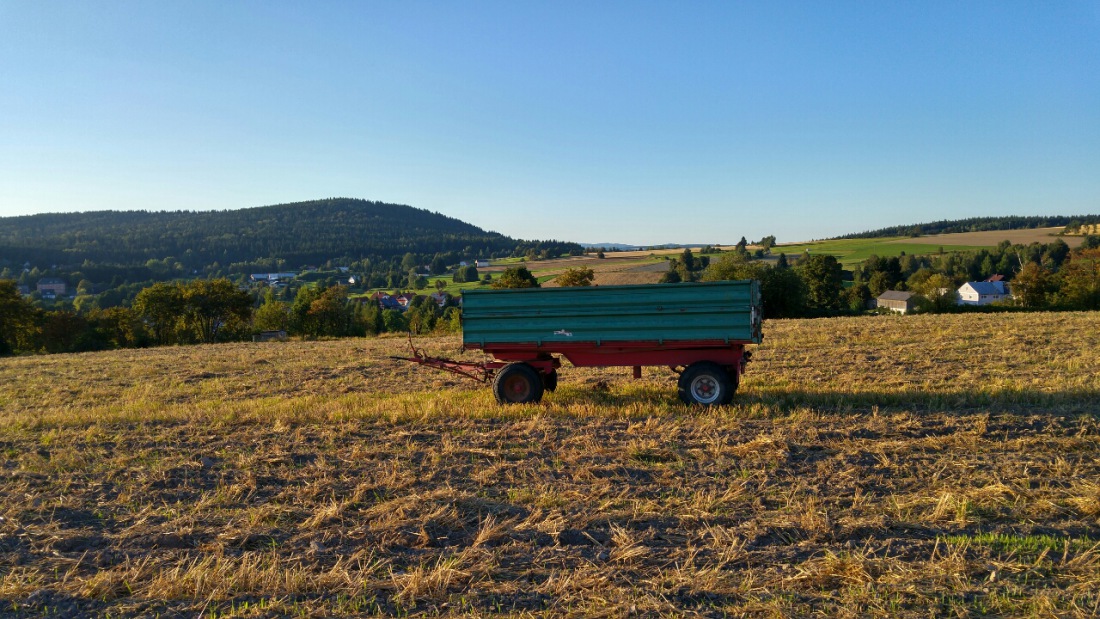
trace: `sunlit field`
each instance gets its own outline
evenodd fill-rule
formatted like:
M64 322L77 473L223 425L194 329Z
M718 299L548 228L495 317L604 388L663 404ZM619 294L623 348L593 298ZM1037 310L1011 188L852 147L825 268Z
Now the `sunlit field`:
M643 380L632 380L629 369L562 368L560 387L538 404L501 408L483 385L388 358L406 353L405 338L221 345L0 359L0 614L229 617L397 615L536 616L1096 616L1100 607L1100 313L1036 313L770 321L733 405L715 410L680 405L670 369L646 367ZM480 355L458 352L458 338L417 338L428 353L477 360Z

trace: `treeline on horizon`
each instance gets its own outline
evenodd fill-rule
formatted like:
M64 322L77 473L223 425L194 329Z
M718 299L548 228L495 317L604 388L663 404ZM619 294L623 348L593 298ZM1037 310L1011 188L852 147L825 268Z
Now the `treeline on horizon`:
M1080 215L1076 216L1017 216L979 217L956 220L943 220L934 222L895 226L834 237L836 239L856 239L890 237L914 237L927 235L1042 228L1065 227L1068 233L1076 233L1080 226L1100 223L1100 215Z
M157 283L140 291L131 307L93 308L82 311L70 309L46 310L33 305L19 294L13 280L0 280L0 356L16 353L66 353L155 346L248 341L257 333L281 332L289 336L310 339L325 337L365 337L387 332L448 333L460 330L459 310L456 301L448 296L442 305L427 295L417 295L405 310L383 309L377 300L349 297L347 286L302 287L291 301L280 300L270 288L262 296L243 290L228 279L196 279L185 282Z
M1013 245L1005 241L992 250L947 253L929 256L871 257L851 271L845 271L834 256L810 253L790 259L783 253L773 262L748 252L744 242L711 260L709 256L695 256L689 248L672 261L664 282L680 282L755 279L761 282L765 318L819 317L863 314L872 311L870 301L886 290L907 290L915 293L917 312L1072 310L1100 310L1100 236L1086 236L1081 246L1073 251L1060 239L1047 244ZM461 330L461 312L455 300L447 297L442 305L427 295L417 295L406 310L385 309L375 300L350 297L344 285L301 287L291 300L280 299L271 288L262 293L246 291L227 279L196 279L185 282L157 283L140 291L131 307L43 310L20 295L13 280L0 280L0 354L74 352L150 346L243 341L262 331L282 331L301 338L367 336L388 332L451 333ZM995 306L972 307L956 305L955 291L962 282L981 280L998 273L1010 279L1015 299ZM496 287L527 287L539 284L523 266L507 270L492 283ZM565 274L563 284L589 285L593 276L589 269L571 281Z

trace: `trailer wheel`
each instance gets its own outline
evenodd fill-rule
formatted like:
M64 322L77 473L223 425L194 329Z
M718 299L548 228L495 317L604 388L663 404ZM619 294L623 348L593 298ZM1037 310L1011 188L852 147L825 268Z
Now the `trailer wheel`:
M544 391L551 392L551 393L555 391L558 384L558 374L555 369L542 375L542 380Z
M679 397L685 404L698 404L706 406L730 404L736 387L725 367L712 362L702 361L691 365L681 374L678 384Z
M540 402L543 394L543 380L538 371L524 363L511 363L499 371L494 378L492 387L495 398L500 404Z

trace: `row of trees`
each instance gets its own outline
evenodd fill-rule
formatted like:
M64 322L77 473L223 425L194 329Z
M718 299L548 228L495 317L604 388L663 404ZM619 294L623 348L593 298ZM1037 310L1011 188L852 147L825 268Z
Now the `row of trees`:
M761 282L765 316L770 318L815 316L865 312L871 305L871 300L888 290L906 290L916 294L918 309L925 311L958 311L956 291L966 281L983 280L998 273L1009 279L1014 298L1012 305L1033 309L1100 310L1100 237L1086 237L1080 247L1073 251L1060 239L1048 244L1015 245L1005 242L992 251L959 252L928 257L905 256L886 258L871 256L848 274L834 256L803 254L792 268L782 253L774 265L734 252L723 255L698 274L698 280L756 279Z
M1006 230L1064 227L1066 232L1074 234L1084 225L1100 223L1100 219L1095 215L1082 215L1078 216L1017 216L981 217L956 220L944 220L926 223L889 227L836 237L843 239L891 237L898 236L908 236L913 237L925 235Z
M377 302L349 297L347 288L342 286L302 288L292 302L278 300L271 290L260 301L228 280L199 280L187 282L157 283L138 292L132 307L94 308L79 312L71 310L42 310L20 295L14 280L0 280L0 354L19 352L73 352L163 345L242 341L261 331L284 331L290 335L310 338L376 335L385 332L455 332L461 327L459 309L452 301L442 306L428 296L416 296L406 310L382 309Z

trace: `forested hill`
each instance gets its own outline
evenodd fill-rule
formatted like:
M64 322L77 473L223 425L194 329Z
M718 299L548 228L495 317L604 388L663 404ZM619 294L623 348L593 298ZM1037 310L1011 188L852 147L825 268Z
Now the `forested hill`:
M838 239L874 238L882 237L911 236L988 231L1060 227L1068 227L1075 228L1080 225L1100 222L1100 215L1081 215L1077 216L1019 216L983 217L954 220L947 220L891 227L840 236Z
M131 212L111 211L39 215L0 218L0 261L41 265L80 265L86 260L96 264L138 265L152 259L174 258L189 269L201 269L217 262L223 267L272 259L282 260L287 268L338 260L351 261L367 257L388 259L409 252L428 256L453 252L475 255L510 254L521 242L447 216L408 206L354 199L336 198L330 199L226 211Z

